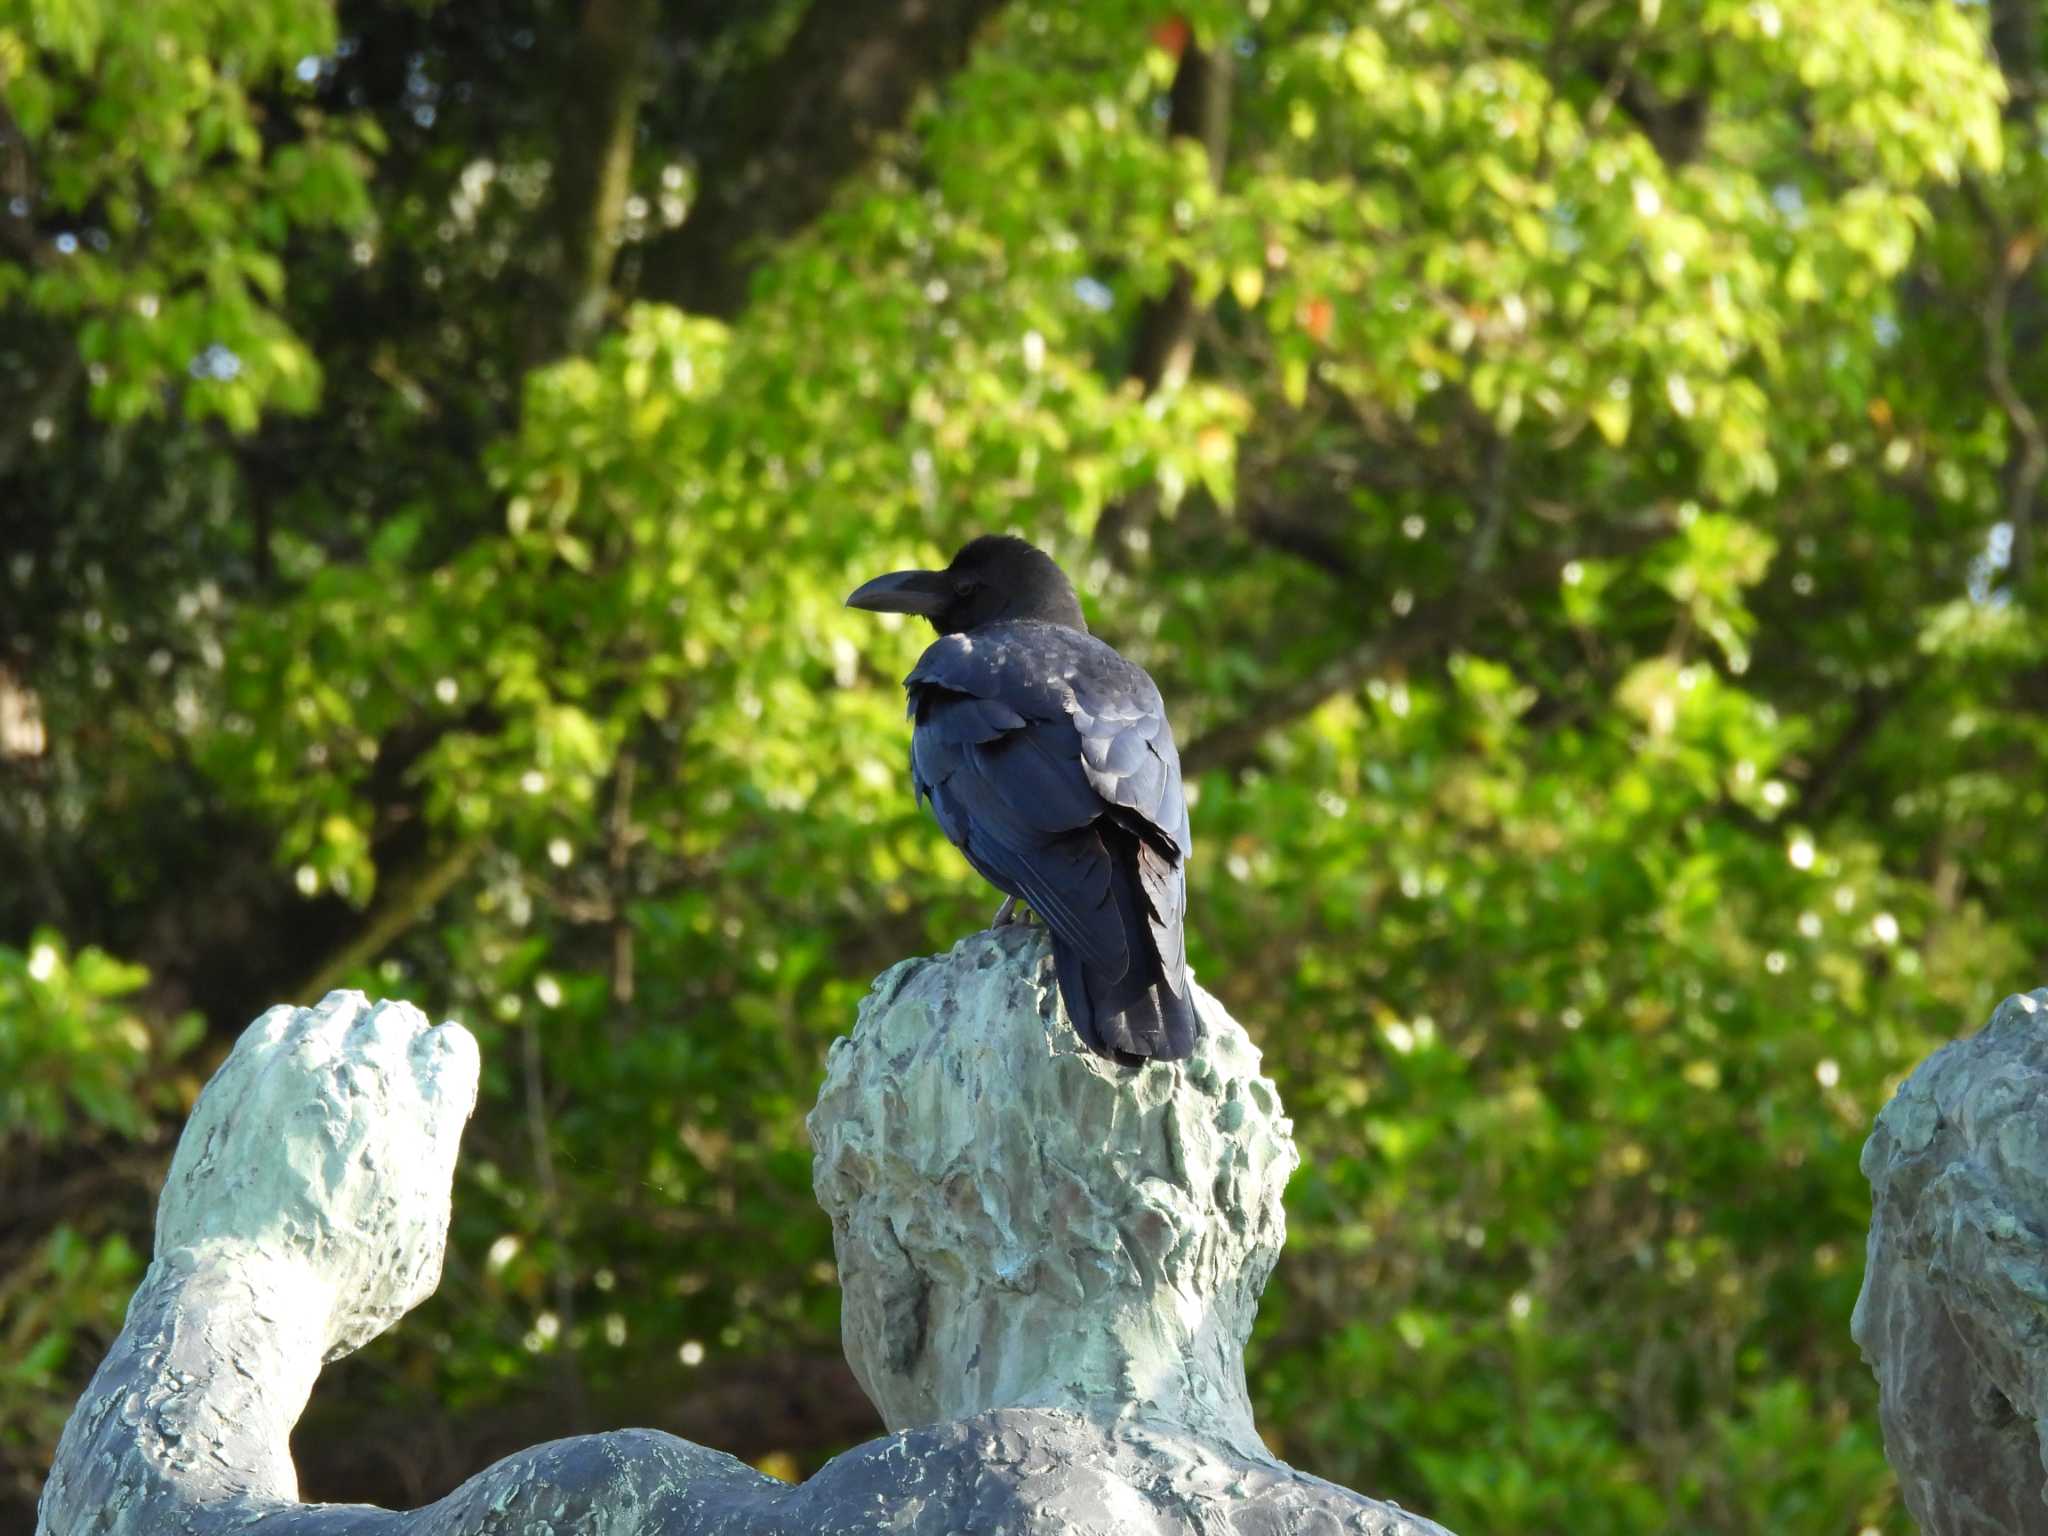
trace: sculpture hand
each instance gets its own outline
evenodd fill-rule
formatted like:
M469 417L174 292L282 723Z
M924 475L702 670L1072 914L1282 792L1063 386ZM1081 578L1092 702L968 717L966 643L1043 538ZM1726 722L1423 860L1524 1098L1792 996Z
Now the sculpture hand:
M439 1279L448 1226L452 1176L461 1130L475 1102L479 1055L473 1037L457 1023L433 1028L418 1010L403 1002L368 1003L361 993L336 991L312 1009L273 1008L251 1025L199 1097L177 1149L158 1210L156 1253L219 1254L240 1271L286 1273L286 1283L320 1292L327 1314L324 1358L335 1359L363 1345L432 1292Z

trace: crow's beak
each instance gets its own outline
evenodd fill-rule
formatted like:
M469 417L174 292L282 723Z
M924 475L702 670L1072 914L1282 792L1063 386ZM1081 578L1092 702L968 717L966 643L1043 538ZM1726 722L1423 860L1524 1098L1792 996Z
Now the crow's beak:
M846 606L872 611L914 614L930 618L944 610L954 595L952 578L945 571L907 570L880 576L862 585L846 599Z

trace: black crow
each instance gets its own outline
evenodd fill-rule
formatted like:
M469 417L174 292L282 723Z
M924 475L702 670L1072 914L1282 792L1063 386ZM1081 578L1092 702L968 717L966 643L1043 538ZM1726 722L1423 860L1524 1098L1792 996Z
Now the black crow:
M1006 922L1020 898L1043 918L1051 932L1061 996L1083 1041L1097 1052L1128 1061L1183 1058L1191 1053L1198 1028L1184 963L1185 864L1192 845L1176 750L1158 689L1147 673L1089 634L1074 588L1050 557L1020 538L984 535L965 545L944 571L897 571L864 584L847 599L849 607L924 615L940 633L905 680L913 726L911 762L915 793L975 869L1007 896L995 920Z

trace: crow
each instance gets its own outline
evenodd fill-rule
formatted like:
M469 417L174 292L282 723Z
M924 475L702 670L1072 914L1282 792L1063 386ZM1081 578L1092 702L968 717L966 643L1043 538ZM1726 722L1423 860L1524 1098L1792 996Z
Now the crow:
M1021 899L1050 929L1060 992L1078 1035L1091 1050L1127 1063L1188 1057L1198 1032L1184 959L1185 866L1192 845L1178 757L1159 691L1148 674L1089 633L1073 586L1051 558L1021 538L988 534L964 545L944 571L904 570L869 580L846 599L852 608L923 615L940 634L907 677L914 793L975 869L1006 896L994 922L1008 923Z

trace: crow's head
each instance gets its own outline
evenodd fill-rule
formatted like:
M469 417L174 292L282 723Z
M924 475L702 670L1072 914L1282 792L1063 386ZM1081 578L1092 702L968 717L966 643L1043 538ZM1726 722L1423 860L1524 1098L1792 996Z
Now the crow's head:
M864 584L847 598L848 606L876 611L914 613L926 617L940 634L964 632L998 620L1039 620L1085 631L1087 627L1073 586L1049 556L1019 537L986 534L965 545L943 571L909 570L884 575Z

